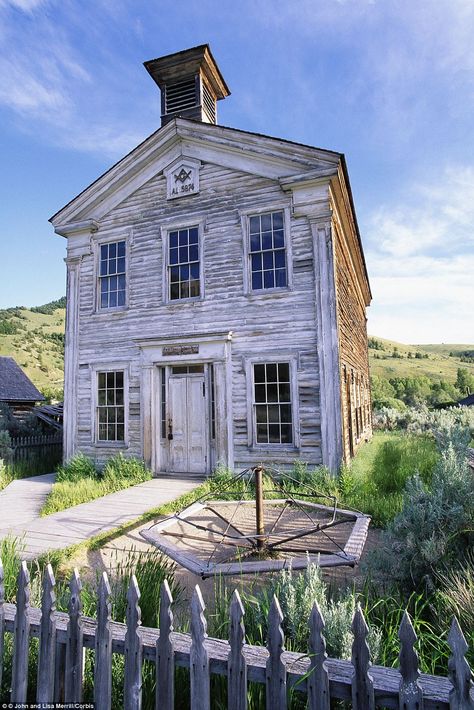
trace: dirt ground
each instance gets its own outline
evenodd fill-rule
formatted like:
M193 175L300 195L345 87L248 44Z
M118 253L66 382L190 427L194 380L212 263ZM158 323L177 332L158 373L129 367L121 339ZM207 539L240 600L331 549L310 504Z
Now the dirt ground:
M140 531L151 527L154 522L147 522L110 541L97 551L88 551L80 554L71 560L70 564L80 569L82 579L96 580L104 570L111 576L119 564L124 562L131 552L148 553L156 552L156 548L146 542L140 535ZM217 580L213 578L204 579L177 565L174 578L180 583L184 591L184 602L189 601L196 585L200 587L206 606L212 609L213 605L215 583L223 584L232 591L235 589L248 591L266 583L269 573L231 576L222 576ZM340 588L353 585L360 586L363 582L360 570L360 564L353 568L349 567L323 568L323 576L330 584ZM370 527L361 560L377 545L380 538L381 531Z

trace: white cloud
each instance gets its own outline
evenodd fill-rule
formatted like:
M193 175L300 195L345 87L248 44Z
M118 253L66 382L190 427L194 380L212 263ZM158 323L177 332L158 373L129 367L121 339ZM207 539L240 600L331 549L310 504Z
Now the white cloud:
M474 168L464 166L447 168L436 182L415 186L408 190L403 204L388 205L378 208L371 218L367 232L367 259L374 299L369 314L369 331L406 342L474 342L474 214Z

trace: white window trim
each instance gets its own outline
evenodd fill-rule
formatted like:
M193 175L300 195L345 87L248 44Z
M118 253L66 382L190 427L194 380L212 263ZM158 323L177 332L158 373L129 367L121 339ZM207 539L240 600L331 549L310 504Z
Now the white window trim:
M251 209L239 210L243 240L243 248L244 294L250 296L259 296L290 291L293 289L292 256L291 221L291 216L290 205L285 201L272 203L263 207ZM250 232L249 227L250 217L274 212L283 211L284 239L285 247L287 278L287 285L283 287L276 287L264 289L253 290L251 284Z
M173 222L167 222L166 225L161 227L162 247L162 295L163 303L170 306L179 306L181 304L204 301L205 295L204 253L205 217L200 216L195 219L189 218ZM189 229L197 226L198 230L199 262L200 266L200 295L196 297L191 297L183 299L170 299L169 290L169 236L171 232L181 229Z
M279 351L272 355L254 357L246 359L245 365L247 388L247 419L248 445L250 449L257 451L278 451L289 450L297 452L300 447L299 416L299 401L298 378L297 374L298 368L298 355L293 352L287 353ZM256 433L256 424L254 396L255 391L254 386L254 364L264 364L265 363L289 363L290 369L290 384L293 442L289 444L263 443L258 443Z
M94 261L94 313L101 314L122 312L128 310L129 306L130 259L130 250L131 242L130 233L119 235L115 234L92 239L92 249ZM125 304L120 306L106 307L100 307L100 260L101 246L108 244L121 242L125 241Z
M91 401L92 445L98 448L127 449L129 446L129 392L130 370L130 363L122 361L108 361L105 363L98 362L90 366L91 382ZM98 439L98 419L97 415L98 403L98 372L115 372L121 370L124 374L124 441L104 441Z

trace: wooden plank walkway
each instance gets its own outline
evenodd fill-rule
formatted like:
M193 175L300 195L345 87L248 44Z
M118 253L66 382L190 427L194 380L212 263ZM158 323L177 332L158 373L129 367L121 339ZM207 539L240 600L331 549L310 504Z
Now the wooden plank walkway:
M55 473L50 473L13 481L0 492L0 537L4 536L11 528L23 526L37 518L55 480Z
M148 511L171 501L199 486L203 479L181 475L155 478L149 481L132 487L42 518L37 518L4 530L0 523L0 539L8 533L23 540L24 550L21 555L23 559L33 559L39 555L50 550L62 549L79 543L132 521ZM0 498L0 520L4 519L4 509Z

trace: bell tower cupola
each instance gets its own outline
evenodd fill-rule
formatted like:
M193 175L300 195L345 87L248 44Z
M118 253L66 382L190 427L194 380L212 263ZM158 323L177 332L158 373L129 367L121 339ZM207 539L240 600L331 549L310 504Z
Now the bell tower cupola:
M181 117L216 124L217 120L217 101L226 98L230 92L213 57L208 44L204 44L196 47L147 61L144 66L161 91L161 126L176 117Z

